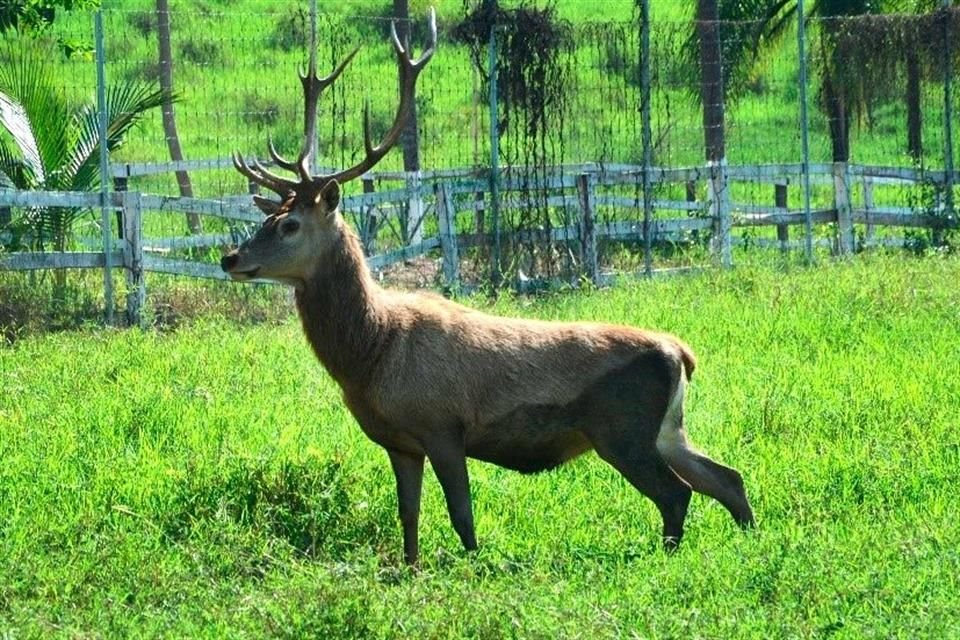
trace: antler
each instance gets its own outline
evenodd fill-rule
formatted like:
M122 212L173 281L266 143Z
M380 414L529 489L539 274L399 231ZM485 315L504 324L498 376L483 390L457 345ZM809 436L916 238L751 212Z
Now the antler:
M299 73L304 95L304 141L296 162L290 162L280 156L273 145L272 140L268 141L269 151L272 159L278 166L298 174L302 182L311 182L311 175L309 169L309 161L312 149L312 142L316 137L317 106L320 94L337 79L345 68L352 60L359 50L359 45L327 76L319 78L316 73L316 49L312 48L308 71Z
M332 174L312 176L309 169L312 142L316 137L317 104L320 94L337 79L359 50L355 49L327 76L321 78L316 75L316 46L311 47L309 67L306 73L301 70L299 74L304 96L304 140L296 161L287 160L278 153L272 141L268 138L268 149L272 160L278 167L297 174L299 181L287 179L273 173L264 167L255 158L249 165L237 151L233 155L233 164L239 172L253 182L269 189L284 198L307 191L314 193L333 179L343 182L351 180L368 171L395 145L412 110L414 99L416 79L435 51L437 35L435 10L431 7L429 16L430 28L430 43L417 60L413 61L399 40L394 22L391 23L391 34L399 68L401 97L393 125L378 145L374 146L371 141L369 117L369 102L365 103L363 120L366 157L354 167Z
M434 54L437 40L437 32L435 10L431 7L429 16L430 36L430 44L414 62L398 38L395 22L391 21L391 36L397 59L400 76L400 101L393 124L383 139L376 147L371 142L369 115L369 101L365 102L363 117L364 141L366 155L362 161L350 168L328 175L320 175L313 177L314 184L323 185L333 178L342 183L357 178L375 166L397 142L412 110L415 98L415 88L417 77Z

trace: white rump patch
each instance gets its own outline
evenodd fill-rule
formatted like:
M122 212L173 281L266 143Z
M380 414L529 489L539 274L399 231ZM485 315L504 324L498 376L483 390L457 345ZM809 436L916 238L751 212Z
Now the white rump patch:
M677 386L669 402L668 407L660 427L656 442L657 449L665 458L670 459L671 455L687 449L687 443L683 428L683 406L686 383L686 373L682 364Z

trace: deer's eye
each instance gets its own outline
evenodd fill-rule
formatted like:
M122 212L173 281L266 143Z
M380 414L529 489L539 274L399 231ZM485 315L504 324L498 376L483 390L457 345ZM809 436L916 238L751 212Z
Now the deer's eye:
M280 229L283 235L288 235L294 233L299 230L301 224L297 221L288 219L283 222Z

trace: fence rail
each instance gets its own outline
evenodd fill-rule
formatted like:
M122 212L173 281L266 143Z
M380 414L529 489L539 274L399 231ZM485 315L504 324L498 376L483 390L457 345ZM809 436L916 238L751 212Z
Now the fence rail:
M946 230L960 228L957 216L937 215L907 207L875 206L873 200L874 186L939 184L950 178L944 172L861 165L814 165L809 168L811 183L834 188L833 207L806 212L787 206L786 187L801 174L798 165L727 166L724 179L729 189L740 183L770 187L768 202L744 202L728 197L721 208L695 196L702 184L711 182L710 172L698 167L676 168L653 167L648 173L651 189L681 184L687 192L688 200L652 199L652 207L659 214L645 226L637 213L643 208L643 197L605 194L603 189L633 185L644 176L642 166L582 164L557 167L534 181L504 172L498 186L502 214L528 207L531 190L547 188L546 205L573 213L568 224L499 234L504 246L530 244L565 245L578 256L578 275L600 283L610 278L598 257L597 242L629 242L653 245L688 241L692 233L727 234L723 239L712 238L715 252L721 261L720 247L748 242L789 252L806 245L790 237L789 227L803 226L809 218L814 225L831 225L830 238L810 238L811 246L830 246L841 255L859 248L849 235L854 224L866 227L859 246L903 246L903 238L876 236L878 228L888 227ZM129 191L110 193L108 206L118 211L119 250L109 250L110 263L125 271L128 285L127 314L130 323L141 323L148 272L221 280L228 279L217 264L172 254L185 249L220 250L240 242L262 218L246 194L214 199L162 196ZM459 290L464 251L494 245L497 233L472 227L478 213L490 207L489 176L470 168L433 174L426 171L412 194L426 202L431 231L418 240L409 235L402 246L376 251L372 240L367 243L369 268L376 270L438 252L444 286ZM409 187L345 196L341 209L360 232L402 214L402 205L412 196ZM25 252L0 255L0 270L73 269L104 269L108 262L103 251L48 253ZM145 222L151 215L195 213L240 226L232 231L152 238ZM56 207L100 208L101 194L0 190L0 207ZM737 239L735 229L776 227L776 238ZM855 202L847 182L855 177L861 186L860 200ZM371 173L366 180L394 179L397 175ZM604 208L614 211L601 220L596 211Z

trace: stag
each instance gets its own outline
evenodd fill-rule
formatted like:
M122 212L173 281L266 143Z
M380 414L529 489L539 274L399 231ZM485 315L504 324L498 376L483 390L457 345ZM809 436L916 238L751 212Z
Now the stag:
M370 275L358 238L340 214L341 184L370 170L397 141L413 104L416 80L437 47L435 17L430 11L430 44L415 61L391 30L399 70L400 100L392 125L377 146L371 142L368 108L364 110L365 157L355 166L330 175L312 175L308 169L319 93L336 80L356 50L323 79L315 74L315 52L311 52L308 73L301 73L305 106L304 139L297 161L286 160L269 144L273 164L298 176L293 180L275 174L260 163L233 156L238 172L279 195L279 200L253 196L267 219L253 236L222 258L222 267L234 280L269 279L293 286L303 330L318 359L341 388L346 405L368 437L385 449L395 475L405 562L415 564L418 557L418 522L424 462L428 458L442 487L452 524L467 551L477 548L466 459L471 457L529 474L552 469L592 448L656 505L663 519L663 543L669 550L679 545L692 490L716 498L742 527L752 525L753 517L740 474L694 449L687 439L683 414L684 390L696 364L690 348L676 337L629 327L590 323L562 323L491 316L431 294L392 291L381 288Z

